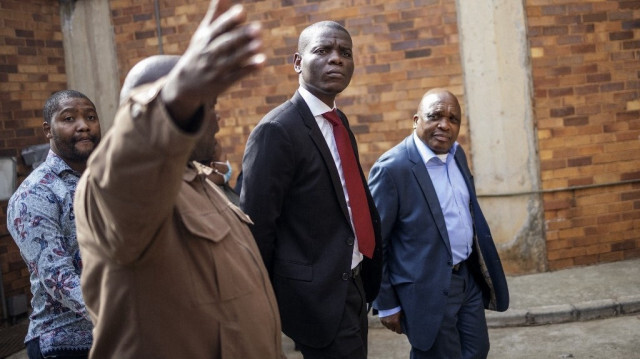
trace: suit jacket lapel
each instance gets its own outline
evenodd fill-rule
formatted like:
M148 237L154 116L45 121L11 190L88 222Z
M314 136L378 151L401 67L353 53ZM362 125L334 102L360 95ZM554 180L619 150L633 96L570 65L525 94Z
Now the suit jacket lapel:
M458 145L454 158L458 166L458 167L462 174L470 194L470 198L475 198L476 196L475 192L475 188L473 184L473 177L471 173L467 163L466 156L462 148Z
M469 203L472 219L474 226L474 238L476 237L475 235L478 229L478 221L477 223L478 216L479 204L477 200L473 178L467 162L466 155L463 149L458 145L454 158L463 176L466 185L469 192L470 203ZM479 214L484 218L481 213Z
M417 181L427 202L434 221L440 233L446 247L450 255L452 254L444 216L434 187L425 164L424 164L415 144L413 139L413 135L409 135L404 142L407 150L408 158L413 164L412 170Z
M340 179L333 157L313 115L300 94L297 91L291 100L295 105L301 115L303 122L309 129L308 133L312 141L319 152L329 171L329 174L333 185L334 191L344 215L348 222L350 223L350 219L345 197Z
M466 155L461 147L459 145L454 157L463 177L469 192L470 203L469 203L474 229L474 240L479 240L479 238L484 238L484 235L490 233L486 220L480 209L480 208L475 191L475 187L472 175L467 162Z

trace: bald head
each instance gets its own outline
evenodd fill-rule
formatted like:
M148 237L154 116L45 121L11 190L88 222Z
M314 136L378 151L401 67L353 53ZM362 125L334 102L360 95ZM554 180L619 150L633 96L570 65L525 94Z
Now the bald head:
M457 105L459 109L458 99L455 95L446 89L442 88L433 88L425 93L421 99L420 106L430 101L435 98L447 98ZM420 107L419 110L420 113Z
M328 28L341 31L345 33L350 36L349 32L341 25L334 21L322 21L313 24L304 29L301 33L299 37L298 46L298 53L303 53L315 33L324 28Z
M132 90L137 87L146 84L151 83L167 75L174 67L180 58L178 55L155 55L144 59L137 63L129 72L126 77L120 92L120 105L124 102L131 93Z

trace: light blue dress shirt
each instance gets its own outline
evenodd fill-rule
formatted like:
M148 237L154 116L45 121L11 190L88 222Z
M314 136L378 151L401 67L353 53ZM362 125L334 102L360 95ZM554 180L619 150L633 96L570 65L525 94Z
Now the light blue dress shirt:
M452 253L453 264L459 263L467 259L471 253L471 248L473 241L473 224L469 205L470 203L469 192L463 177L455 161L454 156L459 145L456 141L447 154L436 155L414 132L413 136L414 142L422 159L426 166L427 170L435 189L445 221ZM378 311L380 317L390 316L400 311L400 306L387 310Z
M454 156L459 145L456 141L447 154L442 156L444 160L434 153L414 132L413 138L421 157L426 166L437 195L444 216L453 258L453 265L465 260L470 256L473 237L473 226L470 208L469 192L463 177L455 161Z

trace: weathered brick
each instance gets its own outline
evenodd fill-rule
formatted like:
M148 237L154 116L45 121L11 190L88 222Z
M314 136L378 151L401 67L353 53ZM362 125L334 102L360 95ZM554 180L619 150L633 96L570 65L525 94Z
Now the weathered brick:
M567 107L556 108L550 109L549 113L551 117L564 117L572 115L576 112L573 106L565 106Z
M580 158L576 158L568 159L567 164L568 167L572 167L585 166L592 164L592 158L590 157L578 157Z
M33 38L34 36L34 31L30 30L16 29L15 32L16 37L29 38Z
M640 9L640 1L636 0L622 0L620 1L619 2L619 8L622 9Z
M545 26L547 27L543 27L542 31L543 35L547 36L554 35L565 35L569 33L569 28L566 26Z
M604 11L599 13L592 13L583 15L582 18L583 22L602 22L607 20L607 15Z
M609 73L602 73L598 74L593 74L587 75L587 82L606 82L611 81L611 74Z
M563 122L565 126L584 126L589 124L589 118L586 116L577 116L575 117L569 117L564 119Z
M609 38L611 41L622 40L626 40L633 39L634 36L633 31L621 31L617 32L613 32L609 33Z
M640 19L632 19L634 20L627 21L623 21L621 25L622 29L625 30L630 30L640 28Z
M639 49L640 47L640 40L636 40L634 41L624 41L622 44L622 48L625 50L635 49Z
M574 34L586 34L595 32L595 26L592 24L580 24L578 25L574 25L569 27L569 33Z
M595 44L581 44L579 45L575 45L571 46L571 52L575 54L592 53L596 51L596 47Z
M640 199L640 191L634 191L630 192L625 192L620 195L620 199L623 201L633 200Z
M548 93L549 97L570 96L573 95L573 88L571 87L564 87L566 88L561 88L549 89Z
M604 84L600 86L600 91L602 92L606 92L619 91L624 90L625 86L626 85L622 82L615 82L617 83L612 83Z

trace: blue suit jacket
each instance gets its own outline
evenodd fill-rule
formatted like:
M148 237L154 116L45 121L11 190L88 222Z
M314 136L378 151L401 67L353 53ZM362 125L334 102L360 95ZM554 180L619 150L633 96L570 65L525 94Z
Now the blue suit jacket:
M381 218L383 245L383 277L379 295L374 302L374 308L381 310L390 309L401 306L404 313L403 326L411 345L422 350L427 350L432 346L442 321L452 274L452 254L444 217L432 182L411 135L402 142L381 156L370 171L369 186ZM501 311L508 309L509 298L507 285L501 263L487 223L478 204L472 178L463 149L459 146L454 157L467 185L470 197L470 205L474 226L474 242L472 254L468 261L471 270L477 277L482 290L485 308Z

